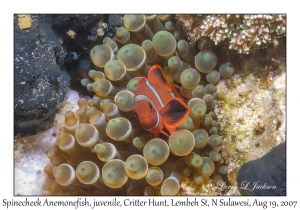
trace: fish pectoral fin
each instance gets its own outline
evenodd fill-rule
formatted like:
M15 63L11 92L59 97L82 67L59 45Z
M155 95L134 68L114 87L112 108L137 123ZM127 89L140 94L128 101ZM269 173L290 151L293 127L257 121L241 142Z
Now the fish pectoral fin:
M171 86L167 80L166 76L163 73L162 68L158 65L153 65L150 69L148 73L148 80L152 86L162 88L168 92L170 92L172 91L172 87Z
M177 98L174 98L166 104L160 111L161 118L164 125L168 127L176 127L180 125L185 120L189 113L189 108L181 99Z

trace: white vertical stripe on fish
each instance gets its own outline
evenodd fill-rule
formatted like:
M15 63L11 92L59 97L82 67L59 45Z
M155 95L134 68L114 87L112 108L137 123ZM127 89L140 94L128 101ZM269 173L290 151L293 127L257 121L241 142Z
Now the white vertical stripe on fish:
M152 87L148 81L147 79L146 84L150 89L156 97L162 108L163 107L164 107L163 101L162 100L157 92L154 88L155 87Z
M175 98L175 96L173 92L170 92L170 95L173 97L171 98Z

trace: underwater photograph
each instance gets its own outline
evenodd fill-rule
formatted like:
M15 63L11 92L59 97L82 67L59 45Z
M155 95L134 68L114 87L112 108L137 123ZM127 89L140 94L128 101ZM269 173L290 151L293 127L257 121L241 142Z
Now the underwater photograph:
M13 14L14 56L14 179L14 196L216 196L286 196L286 48L287 14L271 14Z

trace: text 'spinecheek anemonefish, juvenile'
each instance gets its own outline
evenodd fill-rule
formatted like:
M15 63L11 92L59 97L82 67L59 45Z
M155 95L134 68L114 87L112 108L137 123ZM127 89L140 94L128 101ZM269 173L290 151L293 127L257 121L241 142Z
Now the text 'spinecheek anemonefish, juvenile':
M137 84L136 89L134 96L134 106L133 110L141 125L145 129L152 133L157 137L158 137L162 134L169 137L171 133L175 131L177 126L178 126L185 120L189 113L189 107L184 103L180 93L174 86L168 83L166 78L163 74L162 69L159 65L153 65L150 69L148 73L148 80L144 77L139 80Z

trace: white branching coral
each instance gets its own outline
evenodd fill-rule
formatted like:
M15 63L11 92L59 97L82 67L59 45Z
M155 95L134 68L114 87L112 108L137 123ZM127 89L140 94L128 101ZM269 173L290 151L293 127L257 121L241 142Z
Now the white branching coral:
M265 48L271 43L277 45L278 43L276 39L286 35L286 16L283 14L265 14L267 15L260 14L252 15L210 15L202 16L194 15L177 15L177 25L182 27L187 33L191 42L195 42L204 36L209 37L217 45L221 41L229 38L229 48L236 50L239 53L248 54L253 45L260 48Z
M228 32L232 30L230 30L230 25L228 25L228 21L226 21L226 17L225 15L219 16L215 15L211 16L209 15L203 20L203 24L199 27L202 29L202 36L207 36L214 40L216 44L220 41L224 40L224 39L229 37L227 36L231 34Z

